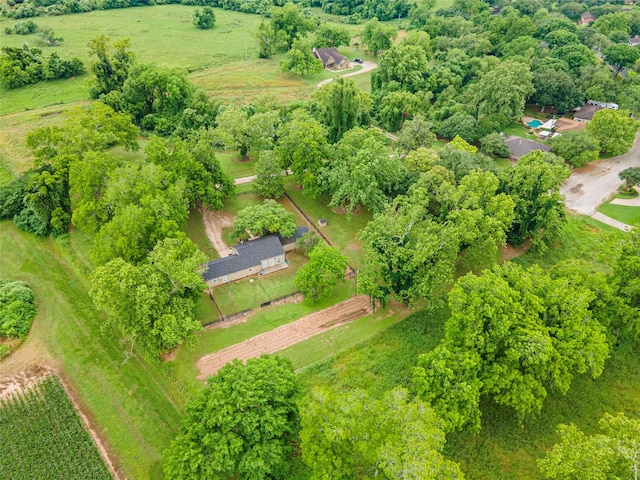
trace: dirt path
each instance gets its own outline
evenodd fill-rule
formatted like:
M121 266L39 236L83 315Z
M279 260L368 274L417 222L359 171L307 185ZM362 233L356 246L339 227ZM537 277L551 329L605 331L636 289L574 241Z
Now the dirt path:
M232 250L226 244L221 237L222 227L229 227L233 225L233 216L227 212L219 211L210 211L203 208L201 211L205 231L209 240L216 250L220 258L228 256L232 254Z
M369 61L364 61L360 70L342 75L339 75L339 77L344 78L362 74L368 72L377 68L379 66L375 62ZM319 88L333 81L337 77L333 77L322 81L318 83L317 88Z
M201 357L196 364L199 371L198 379L204 379L214 374L227 363L237 358L242 361L259 356L264 353L274 353L318 334L352 321L372 312L370 298L365 295L359 295L346 301L318 312L309 315L293 322L208 355Z

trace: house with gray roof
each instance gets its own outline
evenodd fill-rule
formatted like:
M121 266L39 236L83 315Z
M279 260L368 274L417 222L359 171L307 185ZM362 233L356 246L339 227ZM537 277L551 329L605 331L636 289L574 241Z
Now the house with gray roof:
M552 147L539 142L515 136L508 136L504 140L510 151L510 158L513 160L517 160L521 157L536 150L539 150L543 152L550 152Z
M296 247L296 241L306 233L310 232L309 231L308 227L304 226L298 226L293 236L286 238L282 237L281 235L277 235L285 252L293 251Z
M332 47L328 48L313 48L313 55L321 61L325 69L329 69L334 70L347 68L350 66L349 61L345 56L339 53L336 47Z
M233 255L211 261L206 264L206 269L202 275L209 288L253 275L271 273L288 267L285 258L285 251L279 238L275 235L270 235L242 243L232 247Z
M607 107L596 105L586 104L574 113L574 120L581 122L587 122L592 120L594 115L599 111Z

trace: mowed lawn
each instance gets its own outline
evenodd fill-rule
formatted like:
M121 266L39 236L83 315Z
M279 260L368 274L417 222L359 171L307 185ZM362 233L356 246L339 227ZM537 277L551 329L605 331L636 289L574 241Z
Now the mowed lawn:
M636 226L640 226L640 206L635 206L615 205L609 201L598 207L598 211L614 219L629 225ZM614 198L630 198L628 197L623 197L617 196Z
M306 258L300 254L294 252L286 253L288 268L264 275L241 279L216 287L211 291L223 315L228 315L251 308L258 309L260 305L269 301L289 294L296 291L295 278L298 269L307 262Z
M62 377L69 384L100 435L104 439L126 478L145 479L162 478L161 455L177 432L184 402L183 389L177 379L167 373L166 367L157 360L143 358L137 355L128 359L129 341L123 341L116 328L101 330L100 326L105 320L104 316L94 308L88 294L88 272L91 268L87 253L92 241L89 237L74 233L56 240L49 238L44 239L19 231L8 220L0 223L0 267L3 278L23 280L29 283L34 292L38 312L27 340L14 354L0 364L0 374L16 373L32 363L50 365L62 372Z
M315 199L310 199L303 195L302 191L297 188L293 179L289 178L285 183L286 191L294 201L316 225L320 218L327 218L327 226L320 230L329 239L332 244L348 257L352 267L362 270L365 264L365 254L361 242L356 236L372 218L372 214L364 209L352 216L335 212L327 206L330 200L329 195L322 195Z

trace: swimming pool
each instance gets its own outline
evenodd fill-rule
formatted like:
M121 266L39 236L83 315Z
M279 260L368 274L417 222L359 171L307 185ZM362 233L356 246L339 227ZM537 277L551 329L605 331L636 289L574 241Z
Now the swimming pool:
M527 122L527 125L533 128L537 128L541 126L544 123L537 119L534 119L534 120Z

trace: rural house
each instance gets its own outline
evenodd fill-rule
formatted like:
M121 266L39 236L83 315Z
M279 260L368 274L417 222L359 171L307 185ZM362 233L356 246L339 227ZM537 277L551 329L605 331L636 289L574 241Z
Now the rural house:
M591 105L587 104L574 113L574 120L581 122L587 122L592 120L594 115L599 111L606 107L604 107L597 105Z
M215 286L254 275L271 273L288 267L285 257L285 253L295 249L295 241L308 231L308 227L300 226L292 237L284 238L278 235L270 235L236 245L232 249L234 253L224 258L213 260L207 263L203 278L209 287Z
M313 51L314 56L319 59L322 63L325 69L337 70L338 69L344 69L350 66L349 61L345 56L339 53L336 47L331 47L329 48L314 48Z
M527 139L516 136L508 136L504 140L510 151L510 158L513 160L517 160L521 157L533 151L538 150L545 152L551 152L551 147L542 143Z
M589 12L584 12L581 16L578 22L578 25L587 25L587 26L594 22L595 22L596 18L593 14Z

